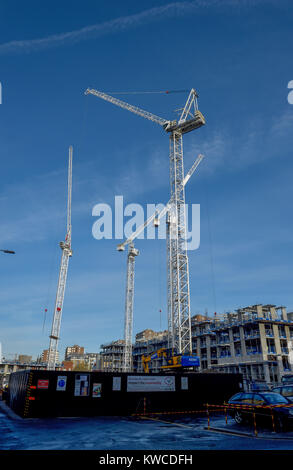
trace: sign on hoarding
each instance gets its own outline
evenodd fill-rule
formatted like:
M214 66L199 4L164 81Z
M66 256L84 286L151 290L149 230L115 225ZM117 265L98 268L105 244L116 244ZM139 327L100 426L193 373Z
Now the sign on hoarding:
M74 396L88 396L89 394L89 376L87 375L81 375L77 374L75 378L75 383Z
M127 392L147 391L151 392L154 391L175 391L175 376L127 376Z
M92 397L101 397L101 392L102 384L98 383L93 383Z
M37 384L37 388L40 389L48 389L49 384L49 380L38 380Z
M115 391L120 391L121 389L121 377L113 377L113 381L112 390Z
M188 390L188 377L181 377L181 389L184 390Z
M65 391L66 389L67 377L65 376L58 376L57 379L57 383L56 390L59 391Z

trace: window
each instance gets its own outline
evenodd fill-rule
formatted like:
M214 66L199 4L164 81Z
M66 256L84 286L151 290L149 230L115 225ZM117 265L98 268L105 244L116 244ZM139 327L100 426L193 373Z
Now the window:
M241 400L242 403L245 404L252 404L253 400L253 394L251 393L243 393Z
M263 405L265 404L265 400L264 399L261 395L255 394L254 396L253 403L256 405Z
M243 394L241 393L239 393L237 394L230 399L230 402L239 401L240 401Z
M276 393L272 393L268 394L263 394L263 396L268 404L288 404L288 400L284 397Z
M288 387L284 387L282 390L282 395L286 397L289 396L291 396L289 397L293 396L293 385L292 387L286 386Z

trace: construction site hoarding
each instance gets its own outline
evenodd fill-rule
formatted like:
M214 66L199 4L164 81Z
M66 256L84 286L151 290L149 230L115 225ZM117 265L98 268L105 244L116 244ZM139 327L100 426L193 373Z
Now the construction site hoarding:
M129 416L136 413L151 412L166 412L191 411L197 409L206 403L221 404L243 388L241 374L182 372L170 372L154 374L103 372L94 371L90 372L38 370L23 370L11 374L9 384L6 402L8 406L20 416L24 418L53 417L104 416Z

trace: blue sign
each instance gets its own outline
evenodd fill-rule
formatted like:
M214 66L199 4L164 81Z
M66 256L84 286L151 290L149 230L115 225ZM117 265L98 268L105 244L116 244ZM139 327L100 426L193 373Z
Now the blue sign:
M57 385L56 390L59 391L64 391L66 390L66 386L67 378L66 376L58 376L57 381Z
M190 367L199 366L200 364L200 362L199 357L195 356L182 356L181 359L181 365L186 367Z

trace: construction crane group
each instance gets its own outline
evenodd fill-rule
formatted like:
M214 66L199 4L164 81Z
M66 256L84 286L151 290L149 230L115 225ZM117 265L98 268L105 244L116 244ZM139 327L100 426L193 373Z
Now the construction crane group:
M188 98L182 111L179 120L166 120L140 108L113 97L106 93L92 89L86 89L85 94L91 94L102 99L158 124L170 135L170 149L169 153L170 163L170 187L171 197L166 209L167 215L167 275L168 325L169 336L172 350L181 355L192 354L191 325L190 302L189 272L186 237L185 190L185 183L183 157L183 135L201 127L205 124L205 120L198 108L196 89L191 89ZM129 245L128 252L126 293L125 308L124 335L125 345L124 350L123 371L132 371L132 334L134 287L134 275L135 257L140 253L134 247L133 241L136 236L132 237L117 247L122 251L127 243ZM150 221L146 221L141 230L143 230Z
M92 89L86 89L85 94L91 94L160 125L169 135L170 185L170 200L160 212L156 211L126 240L117 247L118 251L124 251L128 244L127 269L124 322L124 339L123 370L129 373L132 369L132 344L133 322L134 292L135 259L139 252L134 245L134 239L151 223L158 226L162 217L166 216L167 264L168 346L174 353L174 358L185 357L192 354L190 299L189 272L186 238L185 186L203 158L200 153L188 173L184 175L183 152L183 135L199 128L205 124L205 120L198 108L197 95L195 89L191 89L188 98L182 111L179 120L166 120L136 106L129 104L106 93ZM67 216L67 229L65 241L60 243L62 253L50 339L47 368L51 371L55 369L57 361L57 353L61 322L69 259L72 255L71 242L71 204L72 182L72 149L70 145L69 151ZM187 90L175 90L163 92L168 93L182 92Z

